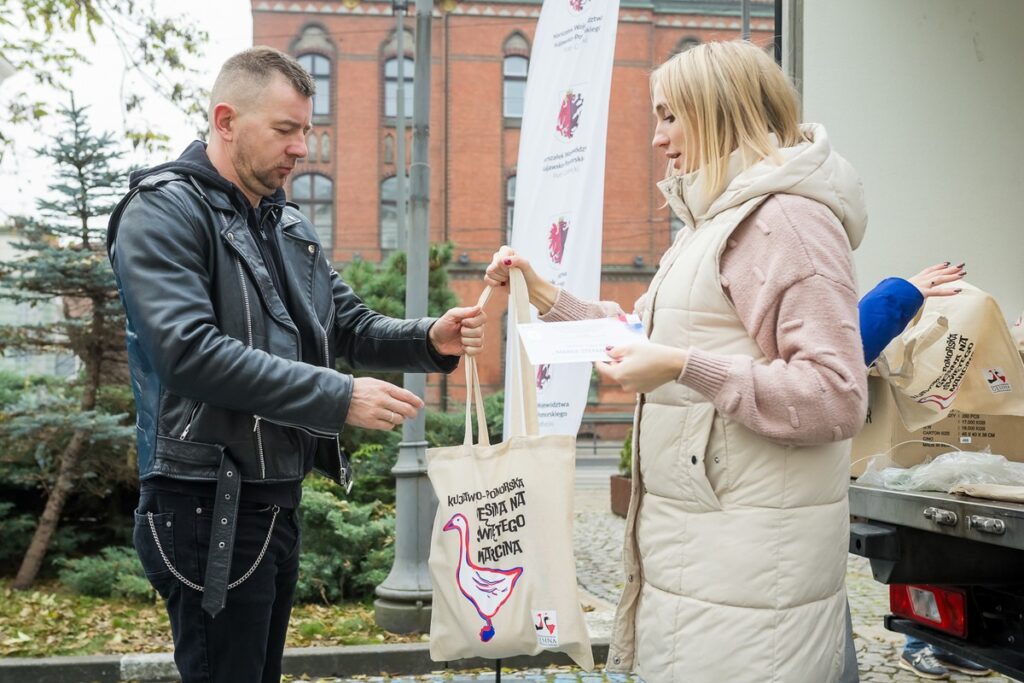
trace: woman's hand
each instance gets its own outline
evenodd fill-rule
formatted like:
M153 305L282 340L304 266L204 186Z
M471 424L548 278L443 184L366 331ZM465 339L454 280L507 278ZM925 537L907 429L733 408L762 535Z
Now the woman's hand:
M529 295L530 303L536 307L541 315L547 313L553 305L559 289L542 278L535 272L527 259L517 254L514 250L507 246L502 246L494 255L484 277L485 284L494 287L500 287L507 286L509 279L509 272L511 268L519 268L524 275Z
M595 367L599 375L603 378L621 385L624 389L641 393L646 393L669 382L675 381L682 372L688 359L688 354L685 350L657 343L643 343L616 347L606 350L612 360L608 362L596 362Z
M949 261L932 266L909 278L908 281L916 287L925 298L933 296L951 296L963 291L959 288L945 288L941 286L961 279L967 274L963 263L952 267Z

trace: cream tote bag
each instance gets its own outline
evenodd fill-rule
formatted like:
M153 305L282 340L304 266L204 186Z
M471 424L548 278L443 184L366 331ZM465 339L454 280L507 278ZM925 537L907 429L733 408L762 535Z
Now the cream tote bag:
M429 567L433 584L430 654L433 661L448 661L472 657L498 659L550 650L567 653L582 669L593 670L592 649L578 597L572 538L575 437L562 435L538 436L537 401L532 369L521 348L521 370L513 387L510 438L504 442L490 445L475 359L466 356L467 393L465 438L462 445L426 450L428 475L439 502L432 533ZM510 308L520 320L529 320L525 281L519 270L512 270ZM472 440L471 402L475 402L479 440L475 445ZM489 288L480 299L486 302Z
M997 302L986 292L964 282L958 285L964 290L956 296L928 298L916 317L901 334L886 347L876 365L878 372L891 385L897 408L907 428L913 431L935 423L953 410L994 415L1024 415L1024 363Z

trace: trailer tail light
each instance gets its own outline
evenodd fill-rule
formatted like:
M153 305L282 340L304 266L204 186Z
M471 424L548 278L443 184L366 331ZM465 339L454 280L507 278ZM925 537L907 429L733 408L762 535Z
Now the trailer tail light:
M966 637L967 630L966 613L966 594L963 590L924 585L892 584L890 588L890 609L895 615L907 618L933 628L962 638Z

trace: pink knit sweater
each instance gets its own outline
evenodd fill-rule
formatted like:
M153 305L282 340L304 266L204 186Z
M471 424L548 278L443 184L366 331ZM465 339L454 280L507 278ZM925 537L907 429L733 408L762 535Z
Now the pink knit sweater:
M750 356L720 354L708 349L689 348L689 360L678 381L701 392L722 412L766 438L785 444L808 445L851 438L863 426L866 407L866 377L858 323L857 294L849 240L828 208L804 197L780 194L770 197L735 230L721 259L721 282L742 323L769 362L757 362ZM618 305L608 302L584 302L562 289L543 321L595 318L618 312ZM636 304L638 313L645 307L644 296Z

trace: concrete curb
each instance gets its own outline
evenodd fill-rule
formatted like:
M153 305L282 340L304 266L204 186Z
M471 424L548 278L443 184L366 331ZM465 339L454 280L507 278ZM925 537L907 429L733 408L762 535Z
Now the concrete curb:
M178 680L171 653L141 655L32 658L0 658L0 683L120 683L128 681L154 683ZM284 674L330 677L396 675L421 675L443 670L443 664L431 661L427 643L408 644L299 648L286 649L284 657ZM546 667L572 664L565 654L545 651L536 656L523 656L502 660L503 666L514 668ZM493 668L494 660L469 659L447 663L450 670ZM595 662L602 663L607 660L608 640L603 638L592 641Z

